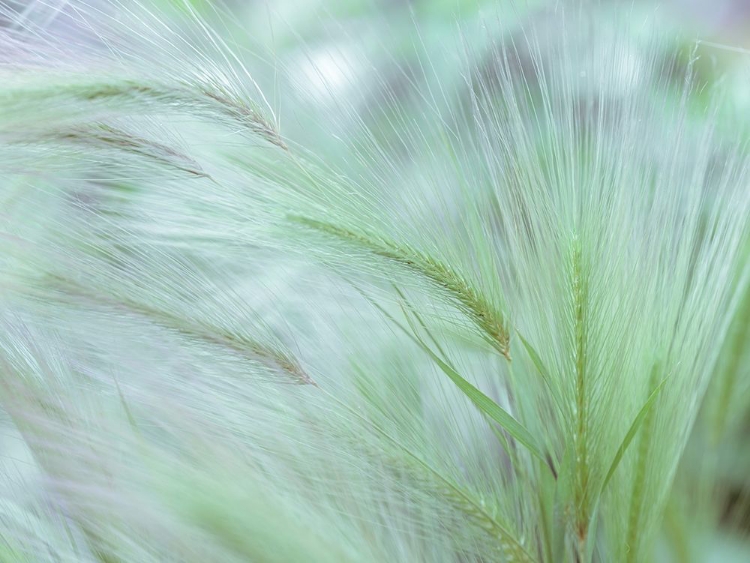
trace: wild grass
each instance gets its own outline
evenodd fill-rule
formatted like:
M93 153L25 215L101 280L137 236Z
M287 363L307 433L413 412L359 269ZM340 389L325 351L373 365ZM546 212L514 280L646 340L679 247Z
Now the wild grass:
M563 1L528 19L520 6L460 24L435 47L419 22L413 22L408 71L386 39L369 46L351 98L335 91L322 108L288 58L242 39L228 13L180 4L69 1L0 7L0 277L0 402L3 431L0 491L0 561L154 562L513 561L686 561L696 549L690 526L708 520L716 531L729 482L721 448L737 439L746 413L747 261L750 162L740 129L721 122L721 89L698 78L692 41L685 48L650 15ZM686 498L693 491L702 499L693 519Z
M347 230L334 225L302 217L293 217L293 219L310 228L362 247L383 258L390 260L407 268L433 282L437 287L445 290L457 303L460 308L473 320L489 341L510 362L509 347L510 336L502 315L492 304L459 273L449 266L434 258L408 246L403 246L393 241Z

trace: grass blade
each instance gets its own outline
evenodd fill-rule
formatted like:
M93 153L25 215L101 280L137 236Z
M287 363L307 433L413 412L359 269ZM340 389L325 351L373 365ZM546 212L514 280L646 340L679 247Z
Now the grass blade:
M425 344L420 339L416 338L419 345L433 360L438 366L472 402L480 411L502 427L518 442L523 445L535 456L541 461L546 464L545 456L532 435L525 427L489 397L468 381L436 354Z
M525 427L494 401L462 376L448 363L429 348L417 335L410 331L395 319L383 308L368 297L360 290L361 294L374 306L399 328L413 341L429 355L438 366L471 401L482 413L498 424L504 429L518 442L523 445L536 457L547 466L547 462L544 453L533 436Z
M617 468L624 454L628 448L643 422L646 416L665 384L667 379L665 377L653 391L636 416L618 449L612 461L602 486L601 491L603 493Z

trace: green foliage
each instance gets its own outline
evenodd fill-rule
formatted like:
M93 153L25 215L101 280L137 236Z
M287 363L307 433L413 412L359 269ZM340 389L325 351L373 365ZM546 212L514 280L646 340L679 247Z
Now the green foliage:
M269 65L242 46L222 9L203 2L90 3L71 0L49 17L49 5L0 8L0 122L0 405L20 460L3 465L0 560L107 562L301 561L570 562L659 560L662 548L685 561L693 548L690 526L718 529L723 501L748 483L727 477L724 447L738 441L747 405L748 278L746 252L750 166L740 131L729 136L715 90L694 77L694 51L674 53L677 40L627 14L565 1L531 19L517 6L511 18L477 22L466 16L437 52L414 23L410 52L388 72L365 55L327 59L299 74L299 59L284 52ZM701 499L695 515L686 514L685 497L692 492Z

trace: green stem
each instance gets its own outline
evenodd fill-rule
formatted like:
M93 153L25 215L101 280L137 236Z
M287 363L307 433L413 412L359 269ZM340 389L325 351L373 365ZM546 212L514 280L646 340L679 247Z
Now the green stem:
M626 563L634 563L638 562L639 542L639 535L643 505L648 460L651 448L651 441L655 416L655 409L651 408L647 412L640 431L641 433L636 457L633 489L629 514L626 541ZM659 364L655 363L650 374L647 393L651 394L658 384Z
M586 325L587 285L581 262L581 250L580 245L576 239L573 248L572 271L572 280L574 303L574 327L575 363L575 442L576 468L576 530L578 538L580 553L585 553L585 545L587 538L589 521L588 504L588 490L589 474L587 434L588 426L588 410L586 356L586 342L587 336Z

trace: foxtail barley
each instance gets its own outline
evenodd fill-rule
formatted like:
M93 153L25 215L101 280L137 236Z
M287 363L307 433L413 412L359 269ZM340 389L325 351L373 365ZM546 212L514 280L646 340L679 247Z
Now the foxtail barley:
M568 0L531 15L523 2L443 28L435 42L429 22L413 21L405 44L341 31L338 70L297 67L327 58L300 56L293 32L270 46L232 22L226 9L194 2L68 0L0 5L0 404L7 441L0 502L0 561L122 563L232 561L572 562L678 560L692 551L684 491L701 490L701 515L719 527L724 485L720 447L737 433L750 404L744 347L748 337L747 218L750 214L749 163L742 127L725 119L731 105L700 72L696 45L657 25L655 15ZM713 461L692 472L689 460L705 443ZM311 72L327 94L312 95Z

